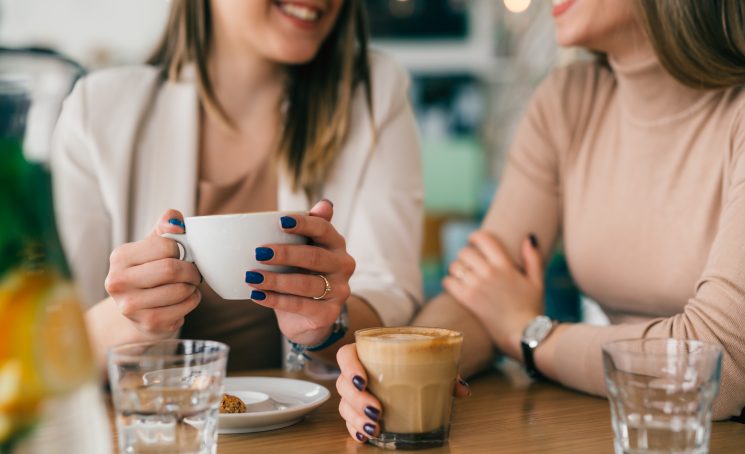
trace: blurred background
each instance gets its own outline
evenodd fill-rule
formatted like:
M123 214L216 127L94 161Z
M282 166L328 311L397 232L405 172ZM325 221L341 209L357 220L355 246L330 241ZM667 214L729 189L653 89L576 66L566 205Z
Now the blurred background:
M506 153L518 120L534 88L555 65L565 63L577 57L572 51L557 48L554 40L550 0L366 0L371 26L373 47L391 54L411 72L413 82L410 95L418 121L423 147L426 217L422 268L425 279L425 292L429 298L441 291L440 280L471 232L478 226L498 185ZM67 57L64 70L74 77L83 71L142 62L161 33L169 6L167 0L0 0L0 70L20 58L33 60L41 52L53 51ZM573 322L595 309L580 302L580 296L570 278L560 248L550 262L547 274L547 312L555 318ZM56 89L69 89L61 82Z

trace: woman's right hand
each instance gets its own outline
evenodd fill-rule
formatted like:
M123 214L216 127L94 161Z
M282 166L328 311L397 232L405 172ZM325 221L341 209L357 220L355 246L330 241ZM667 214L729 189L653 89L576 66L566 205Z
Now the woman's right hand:
M197 307L202 297L197 287L201 282L201 276L194 264L179 260L179 249L175 241L159 236L164 233L184 233L183 216L177 210L169 210L163 214L153 230L144 240L125 244L115 248L110 257L110 270L105 282L105 288L115 302L120 313L134 324L141 333L156 337L166 337L175 333L183 325L185 316Z
M340 348L337 353L337 360L341 373L336 382L336 386L341 398L339 406L339 413L345 421L348 430L353 439L361 444L371 437L377 436L380 432L380 427L379 423L382 417L383 408L378 400L370 393L366 391L367 381L367 375L357 355L356 344L349 344ZM455 397L463 397L470 396L471 392L467 383L458 377L454 391Z

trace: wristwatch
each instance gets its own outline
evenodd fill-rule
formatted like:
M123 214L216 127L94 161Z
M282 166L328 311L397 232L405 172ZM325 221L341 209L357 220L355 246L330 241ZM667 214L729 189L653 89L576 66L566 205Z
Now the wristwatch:
M530 322L524 330L521 339L521 345L526 371L530 377L537 380L545 378L536 367L534 359L534 351L548 336L552 331L556 324L555 322L545 315L539 315Z
M306 360L311 359L305 352L316 352L325 349L344 337L348 330L349 320L348 312L346 304L344 304L340 313L332 327L331 331L327 338L315 345L311 345L299 344L288 340L290 346L290 350L287 354L287 369L290 371L298 371L303 369Z

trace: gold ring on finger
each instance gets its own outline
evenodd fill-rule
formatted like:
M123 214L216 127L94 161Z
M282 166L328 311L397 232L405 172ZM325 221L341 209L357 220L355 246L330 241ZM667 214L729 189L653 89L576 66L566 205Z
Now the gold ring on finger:
M332 291L332 288L329 281L324 275L320 274L315 275L319 277L323 280L324 284L324 290L322 294L318 296L312 297L313 300L324 300L328 293Z

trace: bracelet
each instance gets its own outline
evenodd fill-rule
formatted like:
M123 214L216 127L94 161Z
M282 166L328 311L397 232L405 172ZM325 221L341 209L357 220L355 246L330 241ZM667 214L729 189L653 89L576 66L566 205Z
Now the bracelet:
M348 311L345 303L338 317L333 325L330 333L324 340L317 344L313 345L298 344L289 340L290 350L287 355L287 369L290 371L299 371L303 369L306 361L311 359L305 352L317 352L329 347L345 336L348 330Z

